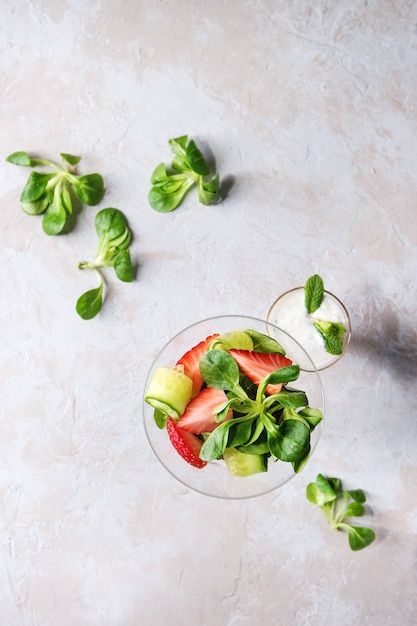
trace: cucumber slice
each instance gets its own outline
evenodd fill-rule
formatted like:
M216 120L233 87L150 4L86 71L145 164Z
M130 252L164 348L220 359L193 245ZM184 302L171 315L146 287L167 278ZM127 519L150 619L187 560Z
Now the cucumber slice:
M192 392L192 380L183 373L174 368L165 368L161 367L156 369L145 396L145 401L153 407L176 419L181 416L191 398Z
M242 331L232 331L221 335L212 340L210 344L209 349L220 349L227 350L234 349L249 350L253 350L253 342L250 336L246 332Z
M226 448L224 452L223 457L229 470L233 476L243 477L267 471L267 459L266 455L260 454L250 454L241 452L235 448Z

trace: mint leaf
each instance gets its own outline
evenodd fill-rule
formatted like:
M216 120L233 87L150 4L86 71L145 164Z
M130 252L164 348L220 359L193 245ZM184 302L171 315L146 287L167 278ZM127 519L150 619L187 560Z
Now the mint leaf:
M342 354L343 350L343 341L341 337L346 331L346 328L342 324L334 322L329 322L322 320L314 319L314 325L323 337L326 351L331 354L336 355Z
M312 313L319 308L322 302L324 293L324 285L322 279L317 273L309 278L306 282L304 289L305 289L305 305L308 313Z

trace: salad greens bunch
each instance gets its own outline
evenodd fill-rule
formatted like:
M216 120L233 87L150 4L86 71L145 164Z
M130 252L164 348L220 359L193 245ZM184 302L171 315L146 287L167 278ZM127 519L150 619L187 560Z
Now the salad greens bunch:
M342 488L342 481L338 478L325 478L322 474L318 474L315 482L309 483L306 489L306 497L312 503L317 505L322 511L331 527L335 530L342 530L347 531L350 548L354 551L360 550L371 544L374 540L376 536L374 531L369 528L356 526L347 521L350 517L362 517L365 513L364 503L367 501L364 492L360 489L344 491Z
M274 371L260 381L258 386L251 383L240 373L236 360L225 350L210 350L200 359L200 372L206 384L214 388L224 390L229 400L216 408L216 420L219 424L204 441L199 457L207 461L221 458L226 448L233 448L251 454L263 454L276 460L291 462L295 472L301 471L308 459L310 451L310 434L323 417L321 410L308 407L308 400L304 391L285 387L287 383L295 381L299 377L300 369L298 365L287 366ZM270 395L265 394L267 385L284 384L280 392ZM253 331L245 331L254 336L258 352L262 347L262 335ZM271 341L277 344L275 351L285 355L284 349L275 341L267 336L268 346L264 351L271 351ZM234 413L234 419L223 421L230 408Z
M220 201L220 181L218 173L211 177L211 171L202 153L193 140L187 141L189 136L185 135L168 141L174 156L171 166L173 171L168 172L165 164L161 163L156 167L151 176L151 182L152 186L148 196L149 203L154 210L161 212L169 212L177 208L191 188L197 186L199 201L205 205L211 205Z
M93 261L80 261L78 265L79 269L89 269L95 272L99 281L99 286L82 294L76 303L76 312L84 319L90 319L96 316L102 308L104 283L99 268L113 266L116 276L122 281L131 283L134 279L134 275L129 248L132 239L132 235L125 216L121 211L115 208L105 208L98 212L95 219L95 227L99 239L98 246Z
M325 350L329 353L335 355L343 354L343 341L342 336L346 333L346 329L344 325L336 322L330 322L317 318L313 318L314 326L323 337ZM308 279L304 287L305 293L305 306L308 313L314 313L321 305L324 295L324 286L322 278L316 274Z
M43 215L42 226L45 233L50 236L57 235L71 228L74 215L75 200L82 204L93 206L97 205L102 199L104 194L104 184L102 176L96 173L80 176L76 174L76 167L80 161L81 157L61 152L62 166L46 159L30 157L26 152L20 151L9 155L6 159L9 163L33 168L39 166L46 167L53 171L45 172L39 172L35 170L31 172L21 194L20 200L23 211L30 215Z

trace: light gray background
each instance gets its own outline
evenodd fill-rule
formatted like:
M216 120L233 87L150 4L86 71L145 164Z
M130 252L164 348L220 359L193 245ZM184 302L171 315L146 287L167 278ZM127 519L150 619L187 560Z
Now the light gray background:
M407 0L231 1L0 0L1 289L0 516L0 624L6 626L236 626L407 625L416 623L416 370L416 201L417 3ZM234 502L211 499L185 489L161 467L147 444L141 421L141 400L147 369L168 338L191 323L207 316L235 313L263 317L280 292L303 283L315 271L322 275L326 287L344 300L352 315L353 341L343 360L322 374L327 400L326 429L308 468L281 490L255 500ZM4 161L16 149L55 159L61 151L82 155L79 172L99 171L106 180L106 195L100 207L83 209L74 233L51 239L42 232L40 219L23 214L18 199L29 172ZM187 133L215 158L218 172L229 185L229 195L217 207L200 206L194 193L173 214L156 214L147 203L150 173L160 161L170 162L167 139ZM126 213L135 236L131 251L138 270L135 284L116 283L108 272L110 290L101 314L90 322L83 321L74 313L77 296L95 284L94 276L76 269L78 261L92 255L96 245L94 219L97 209L113 205ZM348 488L362 487L368 495L368 513L362 522L376 529L377 541L363 552L351 553L345 535L331 531L321 513L305 499L305 486L319 472L340 476Z

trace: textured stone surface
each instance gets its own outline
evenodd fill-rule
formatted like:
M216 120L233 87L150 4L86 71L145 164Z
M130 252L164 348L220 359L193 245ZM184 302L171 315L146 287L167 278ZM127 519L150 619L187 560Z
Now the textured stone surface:
M410 0L386 1L197 1L2 0L0 37L1 259L0 548L0 624L7 626L163 626L352 625L413 624L416 618L416 431L415 408L417 360L416 310L416 200L417 5ZM315 455L303 473L279 491L242 503L210 499L185 489L160 466L146 442L141 421L141 399L148 366L168 338L192 322L212 315L237 313L262 317L280 292L301 284L314 272L322 274L327 288L342 297L351 313L354 337L346 357L322 375L327 401L326 427ZM77 270L77 262L95 251L94 207L83 210L74 233L53 239L43 234L39 219L22 213L18 198L29 171L6 163L3 158L17 149L55 159L61 151L82 155L80 172L100 171L108 187L101 207L116 206L126 213L135 235L132 254L138 264L137 281L128 285L112 281L102 313L89 323L78 318L74 309L77 298L95 279ZM213 156L230 192L219 206L203 207L192 194L173 214L156 214L147 203L150 174L156 164L171 159L166 140L188 132ZM364 521L376 529L377 541L362 553L351 553L345 535L334 533L304 497L305 486L319 472L340 476L349 488L362 487L368 494L369 512Z

